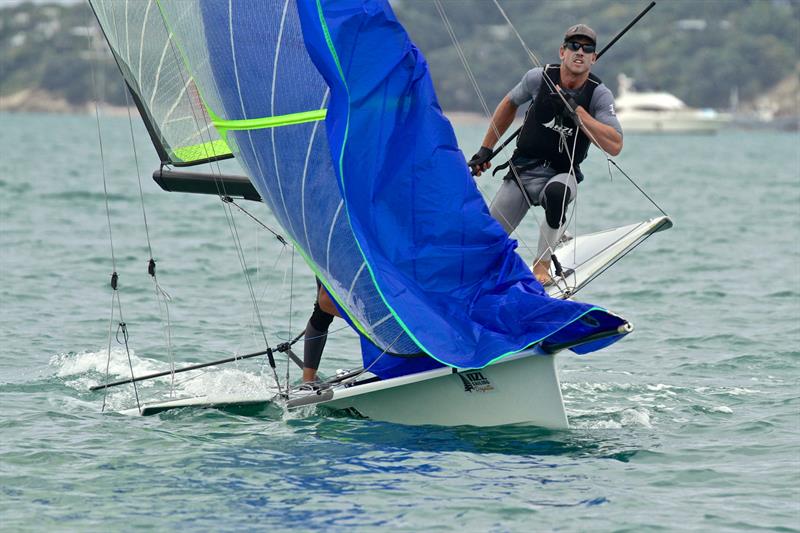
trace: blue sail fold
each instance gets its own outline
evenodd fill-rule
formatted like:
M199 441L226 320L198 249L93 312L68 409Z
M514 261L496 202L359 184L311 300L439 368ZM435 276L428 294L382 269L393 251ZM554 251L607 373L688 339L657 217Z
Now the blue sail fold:
M310 0L297 3L304 41L309 55L331 91L325 124L328 144L346 215L370 278L393 317L421 350L441 363L462 368L479 368L557 334L558 342L576 341L598 332L612 330L626 321L594 305L549 298L515 250L516 244L491 216L469 172L452 128L439 107L425 60L384 0ZM374 363L373 371L382 368L381 350L365 343L365 366ZM414 371L387 358L389 370L375 372L384 377ZM410 358L410 366L433 366L429 360ZM597 349L621 336L583 347Z

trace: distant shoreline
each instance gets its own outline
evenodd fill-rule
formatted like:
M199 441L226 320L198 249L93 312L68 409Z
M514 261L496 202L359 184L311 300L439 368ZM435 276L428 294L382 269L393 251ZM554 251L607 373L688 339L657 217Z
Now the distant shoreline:
M95 102L91 101L80 104L72 104L62 97L57 96L49 92L38 89L28 89L6 96L0 96L0 112L22 113L26 112L62 114L93 114L95 110ZM116 106L101 102L98 107L106 114L116 116L124 116L128 114L128 106ZM139 113L133 105L130 109L132 113Z
M88 102L81 104L71 104L65 99L54 95L46 91L38 90L24 90L8 96L0 96L0 112L21 113L85 114L95 114L95 102ZM454 122L465 125L484 125L489 121L483 114L465 111L444 111L445 115ZM138 109L134 106L129 107L111 105L107 103L99 103L98 107L103 114L114 116L127 116L129 109L132 114L138 114Z
M72 104L65 99L39 89L28 89L6 96L0 96L0 113L39 113L73 115L94 115L96 107L93 101L80 104ZM770 129L786 131L798 131L800 127L800 116L781 116L770 122L758 120L754 113L743 112L735 116L730 127L737 129ZM452 122L461 126L488 126L489 119L484 114L466 111L444 111L445 116ZM99 103L97 108L104 116L118 116L139 115L136 107L117 106L106 103Z

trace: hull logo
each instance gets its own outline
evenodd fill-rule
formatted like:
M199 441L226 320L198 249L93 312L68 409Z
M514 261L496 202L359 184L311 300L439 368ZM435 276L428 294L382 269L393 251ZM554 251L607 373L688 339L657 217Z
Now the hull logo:
M495 389L493 386L481 371L472 371L470 372L458 373L458 375L462 381L465 392L487 392Z

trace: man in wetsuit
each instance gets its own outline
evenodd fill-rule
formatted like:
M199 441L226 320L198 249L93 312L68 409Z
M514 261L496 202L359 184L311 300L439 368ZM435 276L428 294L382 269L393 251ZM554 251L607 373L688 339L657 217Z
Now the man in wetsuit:
M478 176L492 165L487 159L498 140L514 120L518 107L531 100L510 164L510 169L490 206L491 214L509 234L518 226L531 205L544 207L547 221L542 224L533 271L541 284L552 283L550 270L552 254L565 229L567 205L576 198L578 184L583 178L579 165L586 157L590 143L594 143L610 155L617 155L622 149L622 131L614 110L614 99L611 92L590 70L596 59L596 33L583 23L568 28L559 51L560 65L550 65L528 71L517 86L508 93L497 107L480 149L469 162L474 174Z
M317 373L326 342L329 327L335 316L340 316L336 307L327 291L317 278L317 299L314 305L314 310L307 324L304 337L304 354L303 385L312 388L319 383Z

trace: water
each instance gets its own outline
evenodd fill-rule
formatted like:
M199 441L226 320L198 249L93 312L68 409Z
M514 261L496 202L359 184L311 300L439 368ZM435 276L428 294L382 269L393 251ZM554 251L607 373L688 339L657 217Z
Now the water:
M581 299L619 311L637 326L633 335L609 349L584 357L561 355L559 362L571 430L555 432L528 428L411 427L278 409L184 410L142 419L112 413L136 405L130 387L114 389L106 398L108 413L101 413L104 395L87 388L103 381L108 351L112 263L94 117L0 114L0 268L0 344L0 530L111 530L143 527L160 530L329 530L370 529L504 531L537 529L592 530L800 530L800 387L800 167L798 134L729 131L716 136L629 137L619 163L675 220L675 229L656 236L581 293ZM216 198L160 192L149 177L157 162L141 126L134 127L150 240L161 286L168 292L174 360L181 365L260 350L263 343L224 210ZM165 311L146 272L149 255L127 118L104 117L102 131L115 259L135 373L167 369ZM301 331L313 303L314 279L300 259L238 211L233 215L269 340L274 344ZM618 172L610 181L604 160L594 152L578 199L576 224L579 232L640 220L659 214ZM274 388L262 361L253 360L177 379L177 395ZM358 366L356 337L343 329L332 336L323 361L323 372ZM118 380L130 374L124 346L112 340L110 375ZM169 397L169 381L142 384L138 394L148 401ZM477 148L484 126L462 126L457 130L469 155ZM537 238L530 214L519 236L526 259ZM275 224L262 205L241 203L269 225ZM481 177L481 186L491 195L498 181Z

